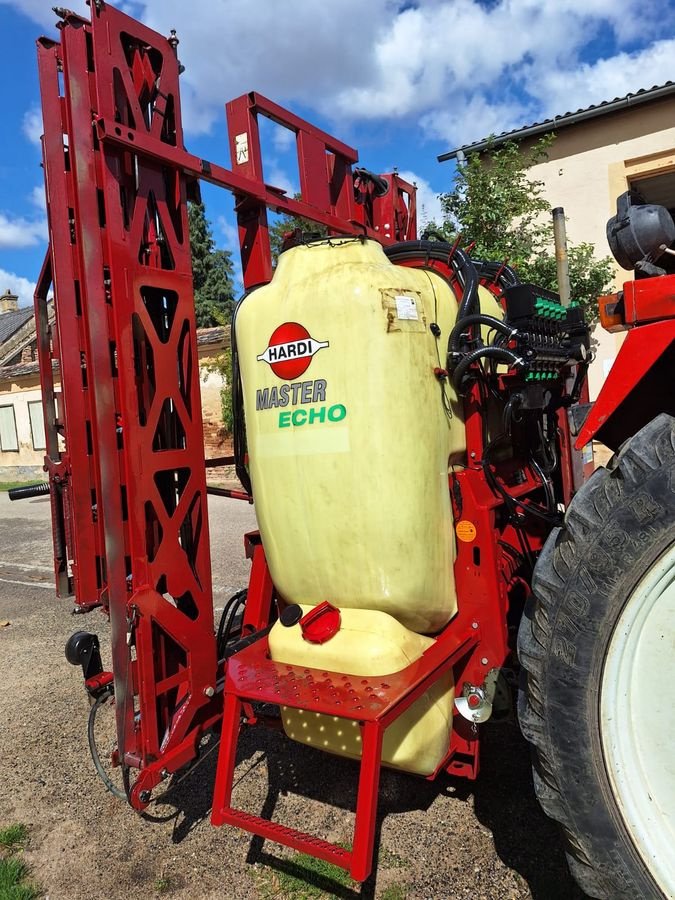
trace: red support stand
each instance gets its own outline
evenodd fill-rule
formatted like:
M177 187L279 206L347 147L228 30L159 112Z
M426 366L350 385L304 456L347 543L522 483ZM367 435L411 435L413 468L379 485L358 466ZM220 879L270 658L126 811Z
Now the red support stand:
M371 872L377 812L382 743L385 729L478 643L480 633L460 615L419 659L405 669L390 675L363 678L274 662L270 657L267 636L229 658L226 673L222 733L215 788L212 821L214 825L231 824L258 835L320 858L346 869L356 881L364 881ZM247 703L269 703L347 719L360 723L362 743L353 844L350 851L298 830L265 819L231 805L235 764L242 708Z

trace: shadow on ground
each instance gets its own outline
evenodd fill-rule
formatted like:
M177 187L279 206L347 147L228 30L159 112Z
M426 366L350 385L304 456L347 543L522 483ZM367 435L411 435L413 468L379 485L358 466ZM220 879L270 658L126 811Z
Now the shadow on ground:
M492 833L496 852L505 865L519 873L527 882L533 900L584 900L585 896L569 875L557 826L543 814L534 796L528 746L514 725L495 725L482 728L481 774L475 783L445 775L432 782L385 770L382 774L373 871L377 873L382 823L387 817L411 811L427 810L442 794L467 803L472 799L476 819ZM355 807L357 768L352 762L322 754L317 765L317 751L298 744L290 744L278 733L261 728L244 731L240 739L238 764L247 763L239 780L267 765L267 794L259 814L273 820L280 796L294 794L352 811ZM210 815L217 759L217 741L211 736L204 749L214 748L198 770L170 789L165 799L152 807L155 815L163 820L174 818L173 842L180 843L196 825ZM377 874L355 891L321 875L310 872L290 859L275 855L274 846L253 835L247 857L248 863L261 863L278 872L295 876L342 900L374 900ZM449 832L438 836L452 853L453 834Z

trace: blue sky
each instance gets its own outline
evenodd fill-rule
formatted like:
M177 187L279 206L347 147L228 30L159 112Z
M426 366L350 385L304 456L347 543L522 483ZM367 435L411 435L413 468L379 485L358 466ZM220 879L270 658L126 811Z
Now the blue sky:
M224 102L255 89L359 149L361 164L380 173L397 169L419 185L418 202L427 218L438 216L438 193L450 189L454 166L436 162L436 155L470 141L675 79L675 7L667 0L383 0L256 0L127 0L118 5L164 34L176 27L180 40L179 55L186 68L182 82L183 119L188 150L228 166ZM27 305L46 247L46 225L39 144L41 127L34 41L41 33L55 36L52 0L0 0L0 26L3 37L3 139L0 145L0 292L11 287ZM266 135L266 181L291 191L298 188L294 159L285 136L269 128ZM204 196L218 245L233 249L234 225L231 195L206 186ZM69 7L85 13L83 0L70 0Z

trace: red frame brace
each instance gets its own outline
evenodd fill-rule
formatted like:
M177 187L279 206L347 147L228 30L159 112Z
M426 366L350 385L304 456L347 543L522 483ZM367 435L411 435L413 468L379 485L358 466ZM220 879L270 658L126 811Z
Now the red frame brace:
M230 824L298 850L304 851L348 870L355 880L364 881L371 872L380 773L382 741L385 729L480 641L480 631L466 614L459 614L421 658L405 669L391 675L365 678L277 663L270 659L267 636L228 659L226 672L222 734L214 794L212 821L214 825ZM254 702L278 704L358 721L363 735L352 851L302 832L232 807L231 801L242 708ZM273 603L273 589L261 543L255 547L251 581L257 587L253 599L260 609L259 622L268 621L263 612Z

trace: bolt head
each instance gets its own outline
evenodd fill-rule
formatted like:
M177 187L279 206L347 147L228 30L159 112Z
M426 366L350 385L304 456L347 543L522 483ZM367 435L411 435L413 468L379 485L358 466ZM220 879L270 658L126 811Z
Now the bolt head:
M487 665L488 663L488 659L487 657L483 657L482 659L481 657L481 664L483 665Z
M150 802L151 798L151 791L147 790L144 790L139 793L139 798L140 802L145 804Z
M213 697L215 693L215 689L211 686L206 686L208 687L205 687L203 692L206 696L210 698Z
M471 626L474 630L478 629L478 622L473 621Z
M469 695L467 699L468 706L473 709L475 709L480 706L481 702L481 698L476 693Z

